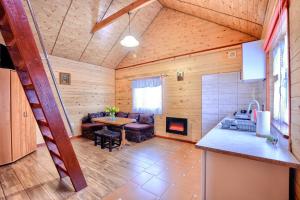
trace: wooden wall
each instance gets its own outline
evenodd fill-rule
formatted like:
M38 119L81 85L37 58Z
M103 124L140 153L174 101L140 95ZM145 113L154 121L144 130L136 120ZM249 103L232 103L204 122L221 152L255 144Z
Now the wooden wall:
M163 8L144 34L140 42L140 46L130 52L122 61L117 68L122 68L128 66L176 55L189 53L195 51L203 50L222 46L235 44L247 41L255 40L255 37L251 36L217 24L173 10L171 9Z
M300 17L300 0L290 0L290 41L291 71L291 127L292 125L291 139L292 151L296 157L300 160L300 25L299 21ZM300 170L298 170L296 176L296 199L299 200L300 198Z
M86 115L90 112L97 112L102 110L108 105L115 105L115 70L110 69L94 65L53 56L49 56L57 81L59 83L59 72L71 73L71 85L59 85L59 88L73 127L75 135L81 134L80 128L81 122L82 117ZM50 76L49 78L50 82L51 80Z
M130 68L116 70L116 105L119 106L122 111L130 112L132 109L131 80L144 77L153 76L158 76L162 74L167 75L167 77L163 78L163 88L164 92L163 101L163 114L155 117L155 127L157 135L176 138L191 141L197 141L201 135L201 82L202 75L207 74L230 72L235 72L240 71L242 61L240 44L231 48L186 56L162 62ZM171 134L167 134L165 131L165 124L166 116L183 117L188 119L188 126L189 132L188 136L179 136ZM176 77L177 71L184 71L184 81L178 82ZM228 51L236 51L237 55L235 58L228 58Z

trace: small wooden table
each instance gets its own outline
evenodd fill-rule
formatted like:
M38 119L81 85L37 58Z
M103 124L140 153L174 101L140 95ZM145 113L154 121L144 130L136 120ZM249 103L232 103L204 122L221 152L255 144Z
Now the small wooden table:
M104 125L109 125L121 127L122 129L121 128L122 137L121 148L125 145L130 145L130 144L126 138L126 132L124 126L127 124L137 122L135 121L137 120L128 118L114 117L116 118L108 117L102 117L100 118L93 118L92 121L94 122L98 122L106 124Z

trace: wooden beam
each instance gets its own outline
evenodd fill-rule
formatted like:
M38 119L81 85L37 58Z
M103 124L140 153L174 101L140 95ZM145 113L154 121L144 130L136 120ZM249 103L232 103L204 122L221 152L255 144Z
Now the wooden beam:
M112 23L120 17L125 14L129 13L129 12L137 10L155 1L156 0L137 0L132 3L118 11L110 16L99 22L95 24L95 25L92 30L92 33L94 33L108 25Z

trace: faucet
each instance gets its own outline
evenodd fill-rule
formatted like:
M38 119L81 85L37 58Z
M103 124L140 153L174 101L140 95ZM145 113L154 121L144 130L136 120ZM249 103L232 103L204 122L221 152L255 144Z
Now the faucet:
M256 100L251 100L249 103L248 107L247 114L250 114L251 107L254 103L255 105L256 103L257 111L260 111L260 106L258 101Z

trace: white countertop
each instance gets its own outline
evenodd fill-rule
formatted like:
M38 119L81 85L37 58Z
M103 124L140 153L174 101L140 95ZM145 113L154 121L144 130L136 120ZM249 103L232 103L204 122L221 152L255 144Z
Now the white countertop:
M275 164L286 166L292 168L300 168L300 163L292 154L292 153L278 144L274 145L266 141L266 138L257 137L254 132L249 132L239 131L233 130L221 129L221 124L219 124L202 138L196 145L196 147L207 151L211 151L219 153L228 154L232 155L265 162L269 162Z

